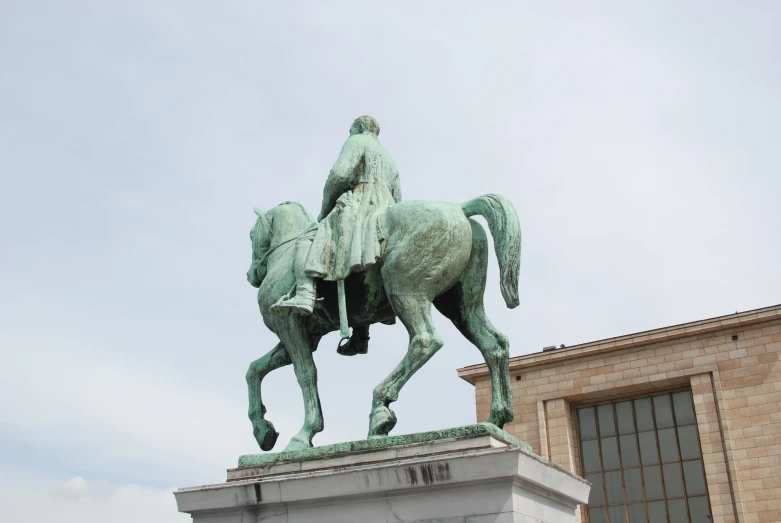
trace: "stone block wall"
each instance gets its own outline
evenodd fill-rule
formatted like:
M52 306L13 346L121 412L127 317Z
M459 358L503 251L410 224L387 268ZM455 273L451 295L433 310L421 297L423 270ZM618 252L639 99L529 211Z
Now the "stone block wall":
M693 395L713 521L725 523L760 523L781 521L781 309L781 305L662 329L513 358L510 363L515 420L504 429L531 445L539 455L577 474L581 474L575 407L689 387ZM459 369L460 376L475 385L477 421L487 421L490 407L490 384L484 364Z

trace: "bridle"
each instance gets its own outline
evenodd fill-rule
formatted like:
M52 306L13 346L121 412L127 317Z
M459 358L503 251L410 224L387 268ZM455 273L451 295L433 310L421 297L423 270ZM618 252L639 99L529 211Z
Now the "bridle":
M259 264L265 264L270 256L278 249L291 243L303 236L317 229L317 224L315 223L305 230L291 235L273 246L268 248L263 253L258 255L259 260ZM268 223L264 216L263 220Z

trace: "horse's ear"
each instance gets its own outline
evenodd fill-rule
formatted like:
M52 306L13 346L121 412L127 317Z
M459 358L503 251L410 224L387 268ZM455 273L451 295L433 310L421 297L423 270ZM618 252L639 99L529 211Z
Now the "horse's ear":
M258 217L261 218L263 217L264 213L261 208L256 206L253 210Z

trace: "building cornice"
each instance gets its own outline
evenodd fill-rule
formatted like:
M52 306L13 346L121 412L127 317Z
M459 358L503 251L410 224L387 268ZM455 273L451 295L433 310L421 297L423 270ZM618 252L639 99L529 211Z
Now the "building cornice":
M590 342L554 350L523 355L509 358L510 372L525 371L538 366L558 363L575 358L615 351L692 336L739 328L749 325L781 319L781 305L768 307L687 323ZM483 363L458 369L458 376L473 385L478 379L488 376L488 367Z

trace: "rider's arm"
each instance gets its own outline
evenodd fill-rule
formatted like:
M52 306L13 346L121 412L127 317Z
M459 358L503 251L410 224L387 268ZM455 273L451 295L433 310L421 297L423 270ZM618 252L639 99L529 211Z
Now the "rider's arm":
M318 220L319 221L325 218L335 206L337 199L351 188L356 169L359 165L363 157L364 149L358 135L349 137L346 141L336 162L330 172L324 188L322 207Z

